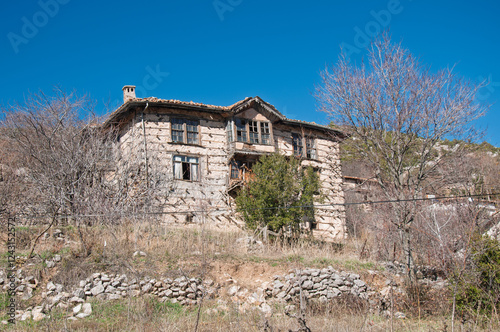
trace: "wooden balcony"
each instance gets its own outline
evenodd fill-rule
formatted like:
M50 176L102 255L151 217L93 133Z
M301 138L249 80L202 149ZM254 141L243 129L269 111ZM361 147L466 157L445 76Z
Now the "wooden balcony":
M252 164L251 166L250 162L246 162L233 160L230 165L230 177L228 185L228 192L234 192L244 186L254 178L254 174L251 169Z

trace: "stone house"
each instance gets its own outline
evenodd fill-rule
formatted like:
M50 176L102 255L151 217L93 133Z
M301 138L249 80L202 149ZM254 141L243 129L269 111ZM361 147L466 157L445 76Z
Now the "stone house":
M203 220L221 225L229 223L242 224L235 212L234 198L240 188L251 176L251 168L261 155L277 152L302 159L302 164L312 166L319 174L324 201L315 211L315 220L304 221L315 236L326 239L341 238L345 236L345 221L344 198L339 153L339 143L346 136L341 132L326 126L286 118L273 106L258 97L247 98L229 106L219 106L154 98L135 98L135 86L124 86L123 91L124 103L105 120L104 127L113 127L117 132L116 147L121 161L133 155L140 158L147 174L162 174L158 180L165 193L158 204L166 222L199 222ZM120 161L115 166L120 169Z

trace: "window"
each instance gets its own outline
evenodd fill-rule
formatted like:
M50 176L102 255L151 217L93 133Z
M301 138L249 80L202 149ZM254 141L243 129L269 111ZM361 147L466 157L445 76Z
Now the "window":
M238 142L247 142L247 136L246 125L246 121L241 119L236 119L235 122L236 125L237 139Z
M310 230L318 229L317 228L317 222L315 220L311 220L310 222L309 220Z
M293 151L294 155L298 157L302 157L303 155L303 143L302 138L300 134L293 133L292 135L292 139Z
M230 164L230 179L233 180L237 180L235 179L247 181L252 177L252 173L251 169L253 166L255 162L251 160L232 160Z
M191 120L179 118L172 118L171 121L172 128L171 131L172 142L177 143L199 144L199 122L196 120Z
M232 121L228 121L226 126L226 130L227 134L228 142L232 142L234 141L233 134L233 128Z
M261 131L261 140L262 144L270 144L270 127L268 122L262 122L260 123Z
M194 181L199 181L199 158L195 157L175 155L173 160L174 164L173 166L174 172L174 178L176 179Z
M199 140L198 139L198 121L188 120L186 122L187 140L187 144L198 144Z
M184 126L183 128L184 123L182 119L173 119L171 120L172 128L172 142L184 142Z
M242 164L242 162L233 160L231 163L231 169L230 178L232 179L236 179L240 178L240 171Z
M314 138L308 137L303 138L301 134L292 133L292 142L294 155L298 157L304 157L308 159L317 159L316 143ZM305 144L305 150L304 147L304 142Z
M317 157L316 150L316 146L314 138L310 137L306 137L306 158L311 159L316 159Z
M249 135L250 143L254 143L258 144L259 142L258 123L257 121L249 121L248 124L249 131Z
M234 121L236 128L236 141L241 142L255 144L265 144L267 145L271 143L271 127L270 122L265 122L249 120L235 118ZM229 131L229 125L228 128L228 138L231 143L232 141L232 132Z

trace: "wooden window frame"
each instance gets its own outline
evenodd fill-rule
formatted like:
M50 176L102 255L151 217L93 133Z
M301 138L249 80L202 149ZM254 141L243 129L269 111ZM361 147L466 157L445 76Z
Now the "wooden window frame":
M233 160L232 159L230 166L230 179L233 180L240 179L240 170L243 164L241 161ZM235 174L237 174L237 176L232 176Z
M247 120L248 134L248 140L250 144L260 144L261 139L260 138L260 121L250 120L248 122Z
M311 136L306 136L300 133L292 133L292 143L293 155L300 158L308 159L313 160L317 160L318 156L317 149L317 141L315 137ZM301 149L300 154L297 151L299 147ZM297 145L296 142L300 142L300 145ZM314 155L310 152L314 151ZM310 142L313 144L308 144Z
M305 149L303 136L299 133L292 133L292 143L293 155L296 157L303 158L304 156Z
M272 123L269 121L263 121L240 118L237 117L233 119L234 127L232 132L233 136L233 142L240 142L248 144L272 145L273 137ZM263 131L263 124L267 125L268 133L263 134L268 136L266 140L262 139ZM245 140L241 139L242 135L238 135L239 132L245 133ZM252 141L251 134L256 134L256 141ZM244 124L243 126L239 126L237 122ZM258 131L250 131L251 127ZM243 128L245 130L239 130L239 128ZM267 140L267 144L263 142Z
M272 141L271 137L271 123L266 121L262 121L260 122L259 123L259 133L261 141L261 144L266 145L270 145ZM265 128L263 128L265 124L266 126L267 124L267 131L269 132L265 133L263 131ZM267 137L266 141L263 137L263 135L266 135Z
M172 157L173 169L173 178L176 180L195 182L201 182L201 162L199 156L193 156L187 155L177 154ZM176 168L176 164L181 165L177 167L181 167L178 174L176 174ZM196 165L196 169L195 173L193 171L192 165ZM186 178L186 171L189 171L189 178ZM189 159L197 159L193 162ZM185 170L186 166L189 168ZM182 160L176 160L177 158ZM193 176L194 173L196 176Z
M237 142L249 143L248 142L249 138L248 131L248 122L246 119L236 118L234 121L235 133L235 137ZM244 133L244 139L240 141L240 137L243 137L243 135L240 135L239 132Z
M305 146L305 151L306 159L312 159L317 160L317 143L315 138L310 136L306 136L305 138L304 136ZM308 143L311 142L311 144Z
M170 131L171 135L171 143L178 144L197 145L201 145L200 141L201 137L200 132L200 121L197 119L193 119L185 117L173 117L170 119L171 129ZM188 133L196 133L197 138L197 142L188 142L188 137L189 137ZM174 131L180 132L182 131L182 141L178 140L174 140ZM174 129L174 125L177 120L182 126L182 130L179 129ZM188 130L188 126L196 127L196 131ZM196 125L188 123L190 122L196 123Z

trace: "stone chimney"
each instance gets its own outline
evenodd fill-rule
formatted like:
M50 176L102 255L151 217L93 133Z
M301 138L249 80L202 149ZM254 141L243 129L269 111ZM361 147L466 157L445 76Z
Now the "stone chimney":
M122 88L123 92L123 102L125 103L132 99L135 99L136 97L135 90L136 86L132 85L127 85Z

